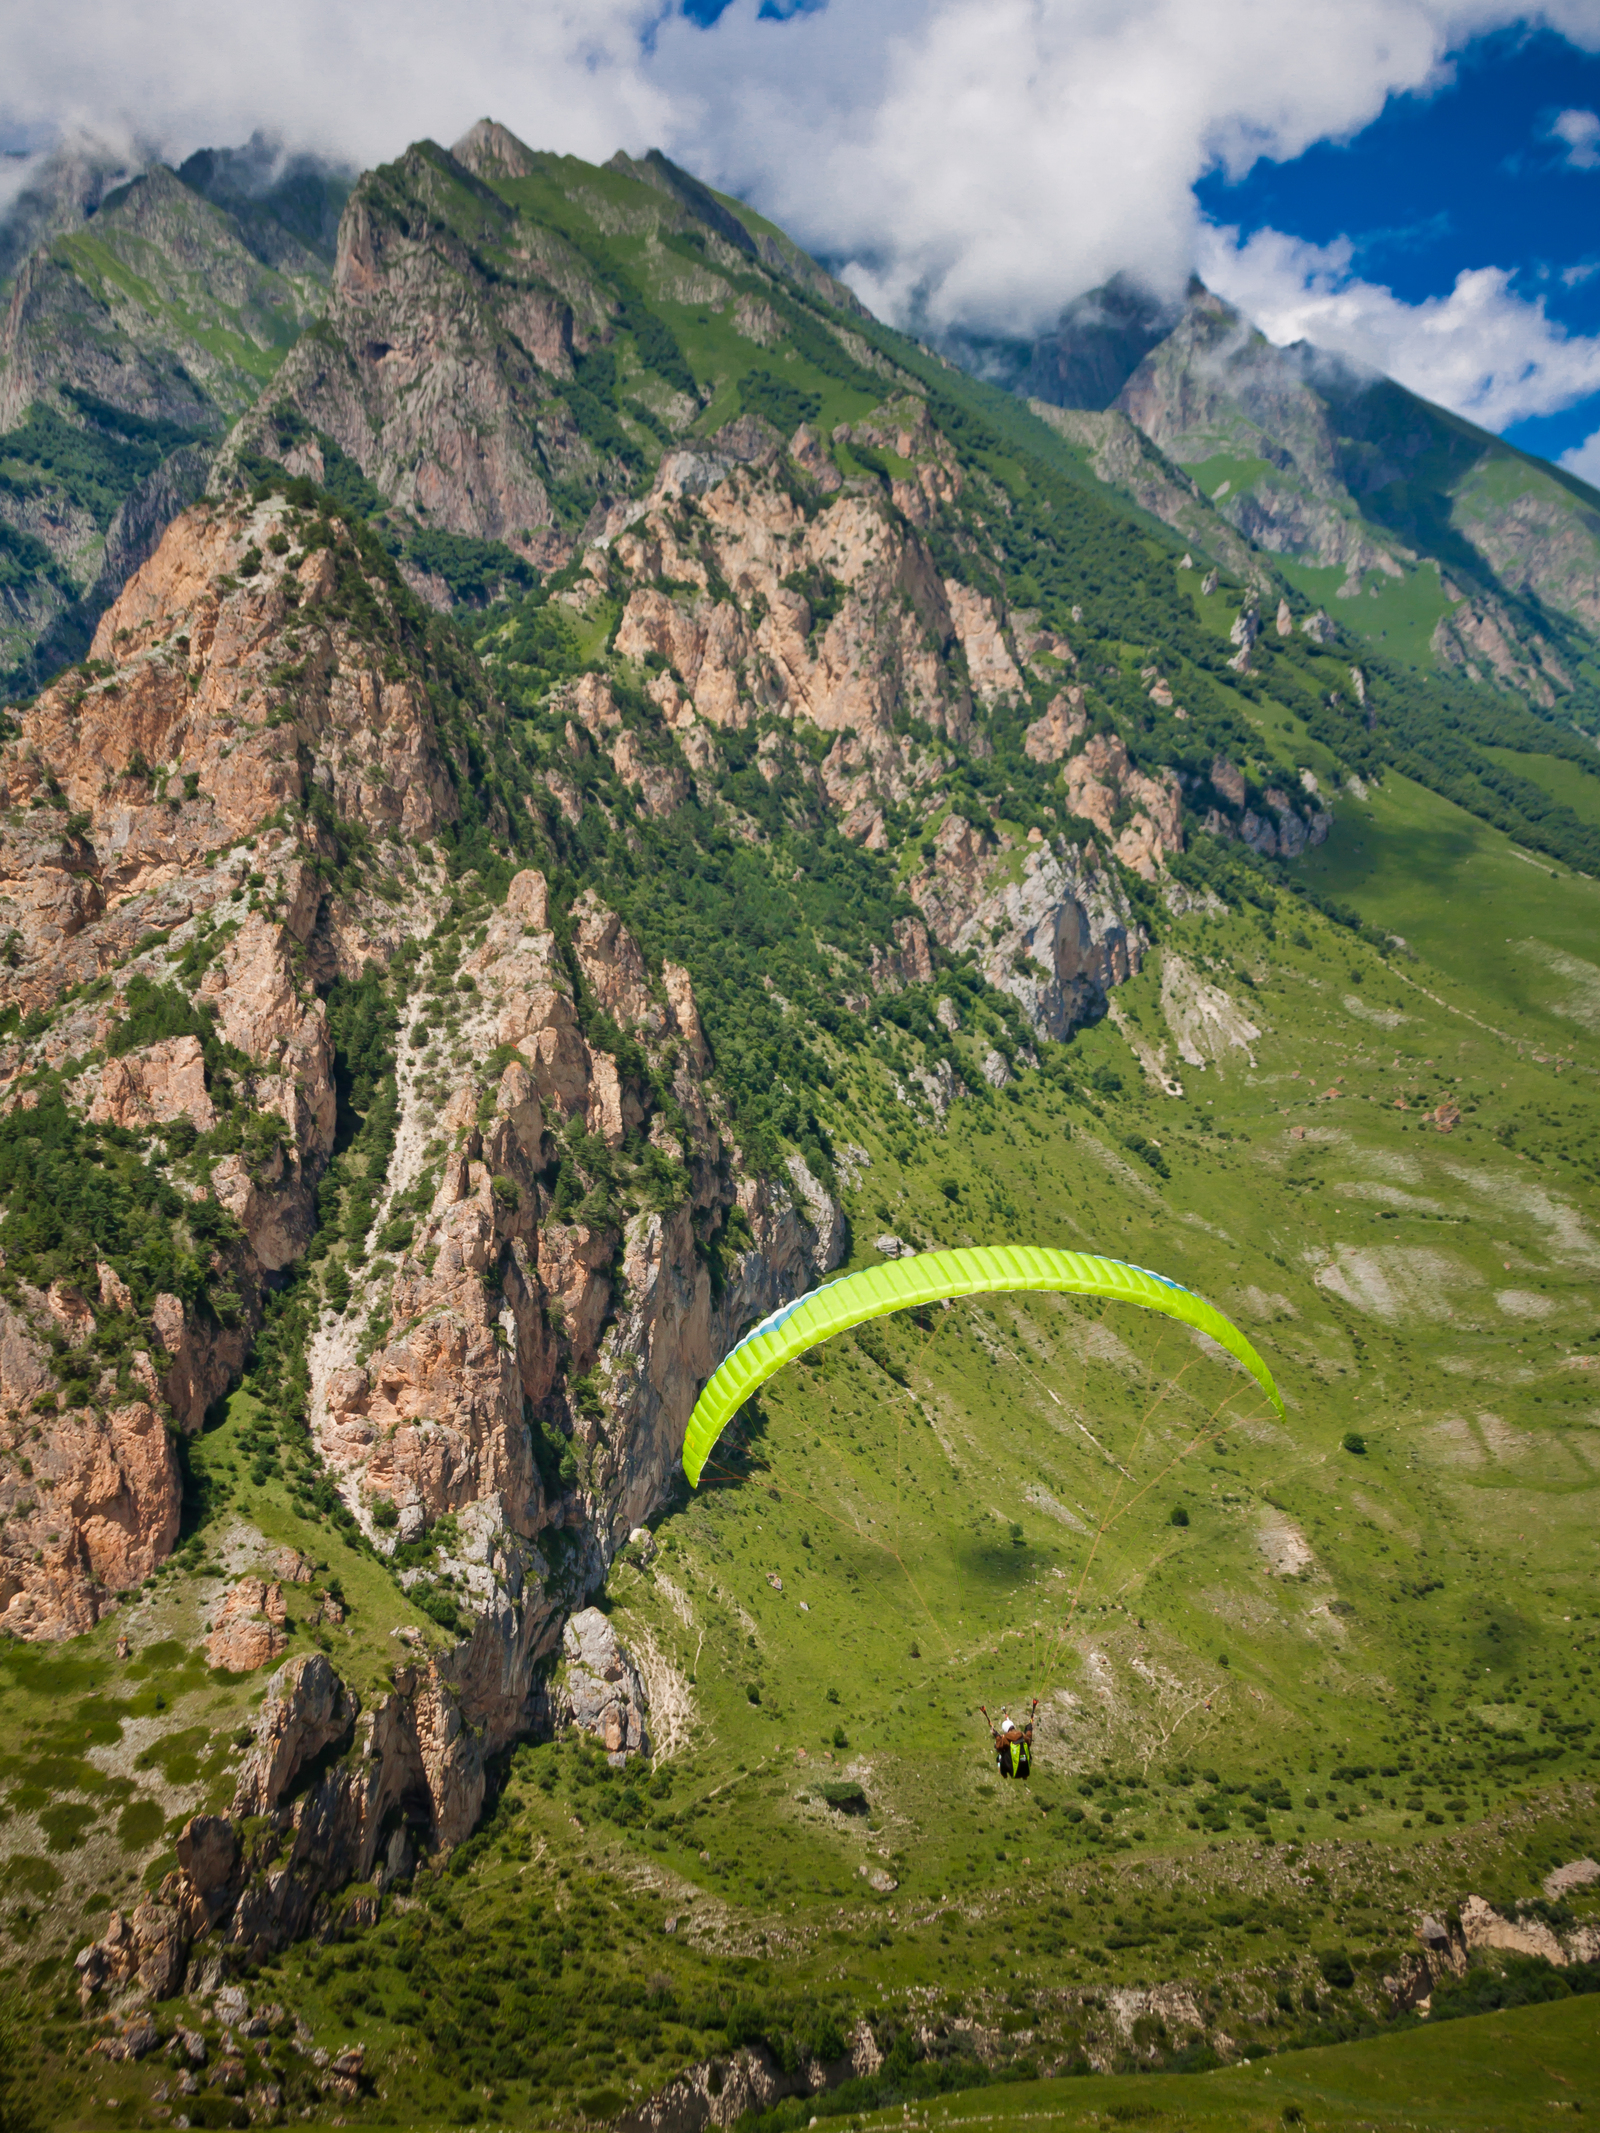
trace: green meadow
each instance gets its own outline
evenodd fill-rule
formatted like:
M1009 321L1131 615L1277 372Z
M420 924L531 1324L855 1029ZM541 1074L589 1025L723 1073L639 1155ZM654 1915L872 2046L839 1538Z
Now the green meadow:
M1036 2128L1171 2124L1238 2133L1295 2124L1317 2129L1388 2127L1468 2129L1529 2129L1563 2122L1550 2114L1592 2110L1600 2098L1600 2023L1593 2001L1571 2000L1559 2006L1522 2009L1428 2032L1415 2030L1397 2037L1181 2079L1140 2085L1136 2095L1114 2079L1028 2084L997 2098L984 2093L940 2100L922 2120L930 2129L1024 2124ZM905 2122L887 2114L866 2120L867 2126Z
M902 1100L893 1055L857 1058L822 1101L848 1184L852 1266L892 1249L1022 1238L1125 1256L1204 1292L1250 1334L1284 1394L1284 1420L1229 1361L1172 1322L1056 1297L986 1297L890 1321L811 1352L746 1407L706 1471L615 1564L603 1602L649 1685L653 1756L620 1770L576 1737L524 1744L495 1764L487 1816L469 1843L385 1897L379 1924L294 1947L249 1983L305 2023L243 2046L250 2080L282 2086L285 2111L317 2114L306 2051L366 2042L374 2123L557 2125L610 2121L681 2073L761 2042L781 2067L870 2027L885 2065L806 2110L1089 2123L1523 2125L1589 2093L1597 2000L1583 1996L1431 2026L1397 2010L1383 1980L1404 1973L1423 1913L1447 1916L1473 1895L1564 1929L1600 1918L1594 1887L1550 1901L1543 1877L1600 1846L1597 1810L1597 1102L1588 1017L1592 883L1525 854L1396 777L1366 801L1340 800L1340 834L1307 864L1314 885L1409 945L1388 954L1289 897L1176 919L1108 1020L1077 1035L1059 1070L958 1100L940 1125ZM314 1574L290 1596L292 1650L320 1644L367 1697L387 1680L395 1623L444 1642L373 1557L347 1545L244 1394L191 1448L185 1542L135 1605L136 1659L118 1662L111 1623L65 1651L4 1653L4 1879L54 2123L162 2122L162 2063L86 2064L70 1968L78 1927L159 1880L185 1814L226 1801L261 1679L220 1676L191 1654L221 1576L299 1547ZM1036 1769L1026 1787L997 1781L984 1713L1035 1711ZM1173 998L1198 982L1223 998L1235 1037L1181 1058ZM1502 1996L1568 1989L1536 1962ZM1475 2007L1501 1959L1481 1954ZM310 1620L331 1593L344 1623Z

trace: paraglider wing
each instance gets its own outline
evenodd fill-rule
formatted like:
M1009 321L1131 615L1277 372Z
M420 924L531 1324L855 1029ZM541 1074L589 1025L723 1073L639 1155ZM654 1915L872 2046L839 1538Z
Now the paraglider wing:
M775 1311L742 1338L707 1381L689 1421L682 1464L691 1485L697 1485L706 1460L729 1419L758 1387L804 1350L862 1322L916 1306L973 1294L1033 1289L1079 1294L1132 1303L1187 1323L1216 1341L1254 1377L1281 1416L1284 1406L1268 1370L1248 1340L1207 1301L1165 1278L1127 1263L1090 1254L1039 1247L988 1246L927 1252L841 1277Z

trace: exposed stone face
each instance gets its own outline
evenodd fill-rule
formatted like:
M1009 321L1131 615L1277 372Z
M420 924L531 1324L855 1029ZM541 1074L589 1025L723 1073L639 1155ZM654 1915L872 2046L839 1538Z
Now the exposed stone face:
M1464 487L1456 508L1456 522L1509 588L1532 589L1549 605L1567 612L1592 631L1600 626L1600 590L1596 577L1592 529L1551 477L1545 476L1531 493L1507 496L1486 461ZM1550 673L1553 653L1536 638L1541 666Z
M1286 794L1276 789L1269 789L1264 797L1271 814L1264 816L1251 809L1245 811L1238 825L1239 839L1264 856L1292 859L1325 840L1332 822L1331 814L1318 808L1303 815Z
M193 1891L203 1900L226 1887L238 1855L238 1847L232 1824L223 1816L201 1815L192 1818L178 1836L175 1847L180 1865Z
M326 331L293 349L251 422L252 436L276 444L275 409L291 407L339 444L396 504L423 511L441 530L506 541L548 563L562 551L549 537L552 515L544 474L552 456L565 465L590 458L565 412L540 420L554 380L570 378L575 337L588 338L603 312L599 290L587 291L582 327L555 286L538 287L537 259L524 256L524 271L510 288L488 280L436 226L428 211L434 193L466 180L464 168L430 143L411 148L389 175L371 174L355 188L341 222ZM521 243L514 216L482 188L476 196L515 246ZM299 470L321 479L321 449L310 439L296 447Z
M1028 402L1034 412L1053 427L1091 452L1091 466L1099 479L1122 490L1147 511L1218 557L1236 579L1266 589L1270 581L1265 566L1235 529L1213 509L1126 413L1115 407L1100 409L1057 407L1038 399Z
M823 728L862 735L887 731L900 710L954 736L971 733L970 698L934 647L972 638L972 652L993 691L1021 686L997 619L977 596L958 586L959 617L912 520L883 500L840 488L809 515L797 505L780 475L776 442L752 459L744 442L725 431L704 451L668 454L647 504L612 540L612 553L642 583L629 594L616 642L623 655L665 661L682 703L710 725L746 725L758 710L777 711ZM738 588L739 601L662 593L659 580L709 589L706 560L682 539L672 507L687 495L696 499L695 530L710 541L723 582ZM923 459L928 485L938 494L947 447L922 417L921 428L898 433ZM837 611L822 624L796 581L840 587Z
M1243 808L1246 797L1246 788L1243 776L1239 769L1226 758L1219 755L1213 761L1210 774L1210 782L1219 794L1235 808Z
M11 808L60 796L0 836L0 917L13 932L14 962L0 977L0 994L24 1007L48 1006L65 987L118 964L147 931L202 921L226 900L225 920L243 925L214 981L231 995L229 1039L259 1059L293 1053L296 1036L283 1002L284 974L272 968L292 938L305 942L318 917L319 887L288 838L270 839L252 857L265 889L249 910L235 896L249 867L216 862L215 854L318 786L343 818L421 839L455 815L454 793L422 691L410 680L393 680L330 602L357 559L339 540L295 563L271 549L287 518L281 498L262 505L185 512L99 623L92 656L113 671L87 685L75 674L54 685L21 715L19 736L0 750L0 785ZM89 820L81 836L63 833L68 815Z
M1022 695L1024 686L1000 619L990 600L954 580L944 580L944 588L954 626L966 657L975 695L987 705L1003 697Z
M201 1817L189 1822L179 1840L180 1867L163 1882L159 1902L127 1922L114 1915L108 1935L78 1958L83 1999L135 1979L150 1997L173 1991L181 1980L189 1946L208 1937L251 1955L266 1954L308 1929L331 1888L372 1874L383 1835L397 1809L425 1842L453 1846L468 1834L483 1802L485 1755L535 1722L541 1713L528 1687L540 1650L522 1640L527 1618L509 1602L488 1614L458 1651L425 1667L399 1669L394 1690L365 1713L319 1654L292 1662L270 1683L253 1746L242 1767L231 1818ZM333 1767L307 1784L307 1765L350 1735L350 1745ZM259 1833L245 1839L240 1824L258 1817Z
M1031 724L1024 737L1024 751L1033 760L1044 762L1059 761L1068 754L1074 741L1086 730L1087 720L1082 708L1083 691L1075 686L1055 695L1042 717Z
M180 1299L166 1292L156 1296L150 1317L157 1353L163 1360L158 1380L152 1382L152 1392L159 1392L181 1429L190 1434L199 1429L212 1402L225 1390L241 1366L248 1347L248 1334L243 1326L227 1329L204 1324L186 1311Z
M292 1661L271 1681L252 1745L240 1770L233 1811L238 1817L270 1813L302 1767L354 1724L360 1702L346 1689L325 1657L318 1654ZM201 1879L197 1886L215 1886L215 1882Z
M1066 782L1069 809L1095 825L1121 860L1147 880L1154 880L1168 855L1181 850L1180 790L1175 772L1165 768L1154 778L1132 767L1121 736L1096 734L1067 765ZM1124 803L1137 809L1132 820L1113 838L1113 817Z
M1125 381L1114 405L1095 411L1031 401L1035 413L1091 453L1094 472L1206 551L1231 577L1267 597L1272 587L1265 556L1287 554L1344 573L1336 598L1356 601L1371 569L1395 579L1417 558L1364 509L1375 484L1414 479L1429 486L1428 457L1448 447L1442 416L1418 402L1397 402L1390 382L1358 377L1325 350L1274 347L1232 307L1209 291L1197 291ZM1529 593L1592 630L1600 618L1594 527L1581 504L1555 477L1529 464L1512 467L1503 451L1487 450L1459 462L1436 491L1448 512L1458 559L1469 546L1477 552L1480 593L1491 570L1510 602L1488 595L1463 602L1464 633L1447 614L1434 637L1435 654L1447 663L1463 663L1463 636L1475 631L1486 609L1494 616L1497 657L1484 642L1476 678L1542 694L1571 687L1550 644L1510 619L1516 595ZM1223 456L1256 464L1203 495L1181 469ZM1303 626L1320 643L1333 630L1321 612ZM1275 627L1286 636L1293 620L1280 604ZM1062 390L1045 366L1038 378L1048 392Z
M1103 1012L1109 989L1138 971L1146 943L1094 847L1040 845L1030 851L1017 882L1008 881L985 837L959 816L950 815L936 835L936 861L907 885L941 945L958 953L972 948L990 982L1014 995L1038 1033L1062 1040L1081 1022Z
M114 671L86 686L75 674L53 685L21 716L21 733L0 752L0 789L12 809L60 792L60 808L31 809L23 826L0 833L0 918L15 934L15 966L0 974L0 996L32 1008L121 961L145 932L195 919L231 893L247 869L219 870L211 856L317 785L342 817L421 839L454 815L455 800L424 696L413 682L392 680L328 605L354 554L323 548L292 569L269 545L286 518L280 498L255 507L185 512L99 623L91 655ZM315 882L281 877L271 901L302 940L316 914ZM82 836L64 835L67 817L88 816ZM248 556L263 558L245 579L235 573ZM309 781L300 751L315 756Z
M1491 597L1462 600L1436 624L1429 645L1442 666L1464 669L1475 680L1491 680L1510 689L1524 690L1546 708L1554 704L1556 686L1565 691L1571 688L1571 679L1553 648L1538 633L1519 630L1505 606Z
M42 214L12 211L1 247L8 299L0 315L0 433L23 426L31 407L70 407L74 390L133 416L169 421L203 440L178 447L132 485L107 524L74 495L76 483L59 467L44 466L0 500L0 517L45 544L56 567L0 592L9 666L31 639L51 672L73 636L60 611L77 596L92 617L104 607L148 554L168 522L202 492L217 438L260 390L260 353L273 339L313 322L326 274L324 262L277 223L276 243L253 251L237 222L159 162L133 172L92 148L65 152L79 167ZM88 215L95 229L90 254L50 240L79 230Z
M6 1511L5 1554L0 1559L0 1625L25 1638L61 1638L91 1628L105 1608L106 1598L136 1585L165 1558L177 1537L183 1488L174 1450L157 1412L144 1401L113 1407L103 1420L87 1409L57 1417L34 1452L31 1480L9 1467L0 1479L0 1510ZM31 1345L16 1316L0 1305L0 1384L9 1399L19 1387L43 1382L30 1369Z
M1461 1907L1462 1930L1468 1949L1490 1948L1542 1958L1563 1967L1569 1959L1566 1949L1547 1923L1535 1916L1509 1919L1479 1896L1468 1897Z
M569 1514L552 1498L535 1452L535 1425L570 1441L604 1552L660 1504L698 1387L745 1324L837 1261L845 1239L841 1210L810 1174L787 1187L729 1177L727 1139L703 1081L709 1058L687 973L670 964L653 977L631 933L591 894L572 906L571 948L589 995L653 1060L683 1111L691 1202L667 1214L635 1214L622 1235L577 1218L555 1219L543 1184L547 1123L571 1116L612 1145L650 1121L650 1091L582 1038L566 968L555 949L543 876L519 874L469 962L490 1027L519 1051L491 1088L469 1081L444 1109L453 1139L435 1201L401 1258L390 1297L390 1337L362 1366L348 1360L313 1373L312 1421L325 1458L360 1503L387 1497L405 1535L450 1510L486 1520L475 1543L486 1563L517 1557L530 1581L542 1578L534 1552L540 1531ZM753 1239L714 1312L690 1217L697 1206L722 1214L736 1191ZM569 1388L581 1377L598 1386L605 1423L574 1406ZM617 1316L612 1270L620 1254L627 1311ZM925 967L927 938L917 924L908 943ZM554 1624L553 1604L529 1601L529 1616Z
M212 1666L236 1673L252 1672L280 1657L287 1645L285 1627L287 1616L281 1585L250 1576L240 1579L224 1596L205 1645Z
M111 994L61 1010L45 1037L0 1052L0 1103L34 1101L27 1079L38 1068L101 1050L125 1014L134 977L190 997L230 1051L231 1103L249 1114L275 1114L283 1128L215 1161L201 1189L237 1222L239 1242L219 1249L210 1271L239 1307L220 1321L165 1294L136 1299L125 1269L102 1262L96 1271L101 1309L148 1312L151 1345L132 1364L148 1398L52 1421L35 1467L52 1486L17 1492L0 1539L0 1608L22 1635L55 1636L90 1626L113 1593L155 1568L176 1535L176 1473L161 1414L192 1431L240 1369L266 1282L304 1251L314 1224L312 1189L332 1146L335 1109L327 1018L306 977L388 949L365 932L349 905L327 897L316 865L332 851L313 816L299 832L263 825L314 792L370 835L422 839L455 815L454 776L439 747L424 690L356 632L339 594L364 568L341 527L327 547L296 551L302 523L281 500L193 509L177 519L99 623L91 673L69 673L18 715L16 736L0 747L0 786L13 815L0 829L0 920L11 938L0 1001L49 1010L68 986L112 973ZM69 1092L91 1123L137 1132L185 1122L204 1135L224 1116L201 1037L188 1033L103 1058ZM0 1399L13 1415L48 1388L23 1314L8 1312L0 1333ZM68 1315L47 1307L75 1346L94 1333L94 1310L82 1298ZM265 1625L247 1663L274 1657L278 1632ZM363 597L383 605L388 589L364 582Z
M1172 332L1146 355L1124 385L1115 405L1169 461L1192 465L1224 452L1261 461L1265 470L1245 485L1221 484L1212 494L1211 526L1218 512L1237 533L1269 553L1289 554L1346 573L1342 593L1359 589L1363 572L1375 568L1399 578L1401 562L1349 508L1338 435L1330 408L1295 352L1277 349L1221 298L1202 290L1190 298ZM1241 577L1240 556L1219 542L1201 518L1153 497L1149 507L1190 532ZM1252 576L1264 575L1246 548ZM1111 479L1126 478L1108 466Z
M884 2062L866 2020L859 2021L846 2053L831 2062L804 2060L787 2072L765 2046L744 2047L727 2060L709 2061L691 2068L659 2092L618 2119L619 2133L701 2133L709 2127L731 2127L748 2112L768 2109L785 2097L814 2095L833 2088L852 2078L877 2074Z
M215 1124L216 1111L207 1091L202 1048L197 1037L184 1036L157 1043L127 1057L108 1060L100 1070L100 1090L88 1109L89 1120L128 1128L186 1118L202 1133Z
M903 918L893 923L890 943L874 952L870 974L873 990L879 994L898 992L908 985L926 982L934 975L927 930L921 919Z
M1250 1048L1262 1034L1224 990L1208 981L1174 949L1163 954L1161 978L1161 1005L1181 1060L1199 1069L1225 1060L1230 1050L1242 1050L1250 1064L1255 1064Z
M565 1722L575 1724L594 1735L614 1759L625 1760L629 1754L650 1752L645 1720L647 1700L636 1666L618 1640L608 1617L598 1608L586 1608L569 1617L563 1631L563 1645L568 1664L558 1715Z
M176 1991L184 1975L188 1950L178 1910L163 1902L144 1902L130 1913L112 1912L103 1939L82 1951L77 1959L80 1999L86 2010L97 1993L134 1985L143 1997L153 2000L168 1998Z
M631 730L620 735L612 750L612 762L624 783L638 791L643 806L648 815L668 816L687 799L690 788L689 778L682 765L654 762L644 757Z
M648 974L642 955L619 919L599 902L592 892L585 892L573 907L575 953L585 979L602 1008L626 1027L641 1028L651 1019L652 1005Z

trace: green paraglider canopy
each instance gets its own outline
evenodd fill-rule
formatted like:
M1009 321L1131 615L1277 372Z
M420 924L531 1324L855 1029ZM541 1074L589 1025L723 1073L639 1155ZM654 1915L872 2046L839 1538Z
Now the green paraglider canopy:
M1166 1278L1124 1262L1086 1253L1028 1246L987 1246L927 1252L847 1275L773 1312L740 1340L708 1380L690 1418L681 1462L691 1484L697 1486L706 1461L728 1421L757 1388L810 1346L868 1320L946 1299L1000 1291L1047 1290L1127 1302L1181 1321L1210 1337L1250 1373L1282 1416L1284 1405L1268 1370L1249 1341L1208 1302Z

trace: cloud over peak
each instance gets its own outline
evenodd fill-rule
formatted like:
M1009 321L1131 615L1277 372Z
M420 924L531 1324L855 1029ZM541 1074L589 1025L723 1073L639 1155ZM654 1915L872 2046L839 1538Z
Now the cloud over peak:
M1462 278L1450 296L1414 309L1351 275L1349 258L1264 232L1244 247L1202 226L1192 188L1210 170L1241 177L1258 158L1291 159L1317 141L1353 137L1396 95L1438 88L1467 41L1508 24L1540 22L1590 49L1600 48L1595 0L1550 0L1533 11L1513 0L829 0L786 8L735 0L707 27L688 19L679 0L472 0L444 12L427 0L279 0L274 8L219 11L207 0L60 0L9 25L0 130L15 142L74 125L149 141L171 160L264 129L288 143L370 165L424 133L448 142L489 111L531 144L597 159L657 144L703 178L748 199L835 265L880 314L942 328L1027 336L1052 322L1069 299L1123 271L1160 294L1177 293L1197 262L1278 338L1305 330L1491 421L1582 374L1587 358L1492 266ZM1574 168L1600 158L1600 119L1574 109L1552 122ZM1464 333L1482 338L1477 353L1450 347Z
M1281 345L1303 340L1371 369L1385 372L1420 394L1494 431L1534 416L1546 415L1600 390L1600 339L1569 334L1546 314L1543 298L1523 298L1504 269L1490 266L1460 273L1450 294L1407 305L1388 289L1351 273L1353 248L1346 240L1321 248L1268 228L1241 242L1237 231L1209 228L1202 232L1200 259L1202 276Z

